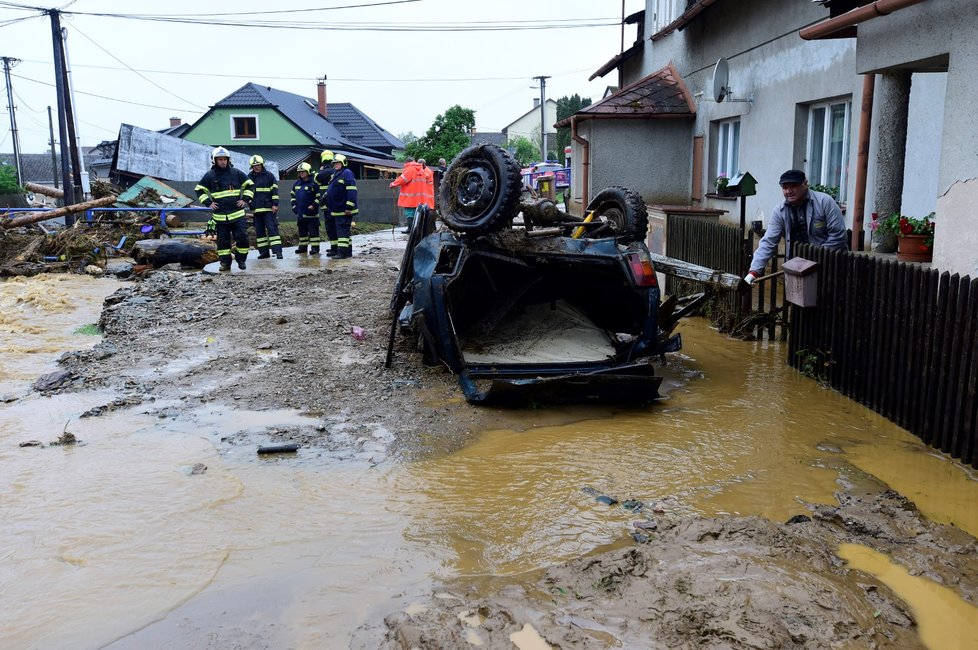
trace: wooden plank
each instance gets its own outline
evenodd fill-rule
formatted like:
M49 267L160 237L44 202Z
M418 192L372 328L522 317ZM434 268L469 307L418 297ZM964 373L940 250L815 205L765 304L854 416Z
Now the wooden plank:
M938 378L937 407L935 422L935 439L933 445L946 453L949 449L950 436L945 424L944 416L949 402L949 379L947 369L951 367L954 350L954 339L956 324L953 320L957 304L957 298L960 285L960 278L958 274L953 274L949 280L947 300L945 305L943 321L944 334L940 351L940 366L942 370Z
M931 351L929 355L928 372L930 379L927 384L926 396L924 400L924 421L920 436L923 441L934 446L940 445L936 440L936 420L939 413L937 406L939 393L937 387L939 383L941 354L944 334L946 330L944 321L950 281L950 274L944 271L939 278L936 303L934 309Z
M913 336L912 317L915 311L914 304L911 300L913 271L917 265L901 264L898 287L899 295L897 304L904 307L897 312L898 328L898 346L894 379L895 391L895 399L894 406L895 420L902 428L907 428L907 414L910 401L916 398L906 380L912 376L912 358L913 350L917 343Z
M921 295L921 325L920 330L925 335L922 341L921 369L919 399L916 405L914 419L910 431L923 440L925 413L927 412L926 389L931 380L932 361L935 321L935 313L939 273L933 269L929 269L923 273L923 291Z
M971 463L973 467L978 468L978 455L975 450L978 445L978 390L978 277L971 281L970 292L971 299L968 309L971 316L970 326L965 341L969 361L966 373L967 385L965 389L960 427L964 438L964 442L960 458L963 463Z
M913 265L908 275L910 288L908 305L910 306L908 324L911 344L908 348L908 369L901 378L902 386L902 393L907 397L903 410L904 421L901 425L913 434L913 424L916 419L916 413L920 403L920 379L923 373L922 357L925 351L925 334L921 324L927 307L921 300L923 290L922 285L923 278L921 267L917 265Z
M958 282L958 299L953 311L954 317L954 333L951 344L951 364L948 370L948 393L944 411L943 426L946 439L946 451L956 458L961 456L961 443L963 439L958 430L957 426L960 421L961 410L964 406L964 394L968 384L966 376L967 368L967 354L964 348L965 336L971 324L971 316L968 312L968 307L971 303L971 278L965 277Z

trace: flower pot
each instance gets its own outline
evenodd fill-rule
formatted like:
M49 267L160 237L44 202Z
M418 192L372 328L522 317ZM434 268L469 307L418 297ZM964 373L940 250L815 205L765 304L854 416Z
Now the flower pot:
M928 237L925 235L903 235L898 238L897 260L907 262L932 262L932 248L926 245L925 242Z

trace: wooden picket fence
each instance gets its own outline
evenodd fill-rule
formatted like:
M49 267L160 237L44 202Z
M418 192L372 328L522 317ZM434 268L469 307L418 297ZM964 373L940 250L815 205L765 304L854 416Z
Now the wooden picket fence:
M795 255L818 262L817 307L800 308L785 302L781 282L770 280L746 293L721 293L708 316L723 330L737 335L788 341L788 363L905 428L926 443L978 469L978 385L978 280L870 255L832 251L809 245L798 245ZM669 215L667 228L666 255L732 273L742 273L757 234L741 234L740 228L697 217ZM669 277L665 289L679 296L700 291L705 287L694 282ZM764 273L775 272L784 260L774 259Z
M857 255L802 244L796 254L818 263L817 307L805 308L791 306L788 364L830 384L835 389L900 425L928 444L978 469L978 403L975 386L978 379L978 279L866 255Z

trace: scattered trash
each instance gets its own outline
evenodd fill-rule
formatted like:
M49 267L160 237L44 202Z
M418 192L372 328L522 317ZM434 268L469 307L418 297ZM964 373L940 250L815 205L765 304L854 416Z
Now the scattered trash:
M286 444L259 446L257 453L261 455L267 454L286 453L290 453L297 452L300 447L299 443L288 443Z
M595 499L600 503L607 505L613 505L619 502L614 498L607 495L600 495Z
M200 475L204 473L207 469L206 465L198 462L191 466L182 466L181 471L185 474L189 476L196 475Z
M43 442L36 440L25 441L20 443L19 446L23 448L26 447L43 447Z
M643 508L644 504L640 501L632 499L627 499L621 503L621 507L627 510L631 510L636 512L641 510Z
M62 435L55 441L51 443L50 442L51 446L67 446L74 445L79 442L75 435L65 430Z
M92 276L102 276L105 272L102 268L96 265L87 265L84 269L85 273Z
M362 327L358 326L353 326L351 329L351 335L357 340L364 340L367 335L366 331Z
M632 525L636 528L641 530L645 530L652 531L657 530L657 522L650 519L640 520L634 521Z
M633 532L632 537L636 543L644 544L650 542L650 537L641 533L637 532Z

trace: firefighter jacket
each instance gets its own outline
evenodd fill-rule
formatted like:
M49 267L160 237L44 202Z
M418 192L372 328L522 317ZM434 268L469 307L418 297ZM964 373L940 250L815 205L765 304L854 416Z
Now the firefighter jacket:
M314 218L318 220L318 213L320 204L319 191L318 186L313 178L307 177L305 180L301 179L296 180L291 193L291 208L298 218Z
M213 211L213 221L231 221L245 216L245 208L237 207L237 201L243 200L250 204L253 198L254 194L251 188L251 181L243 172L229 165L222 169L215 164L201 179L195 188L198 195L198 201L206 207L216 202L217 206Z
M334 173L326 192L327 207L331 216L343 216L347 210L353 215L358 214L358 206L356 181L352 171L346 167Z
M272 211L272 207L278 206L279 200L277 180L274 174L265 169L258 173L252 171L247 175L252 184L250 188L254 195L251 204L254 213L258 214Z
M320 170L315 174L315 179L320 191L320 201L325 210L326 202L326 191L330 181L335 171L331 165L320 167Z
M426 201L427 195L425 175L420 163L414 162L409 162L404 165L403 172L391 183L389 187L401 187L398 199L398 206L404 208L415 208Z

